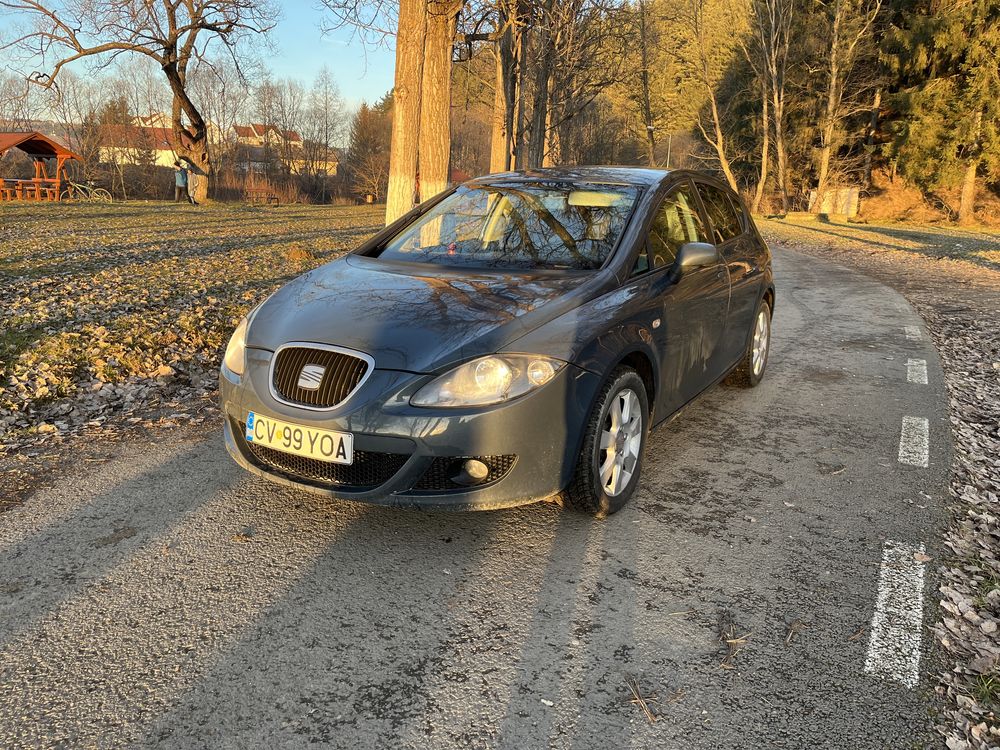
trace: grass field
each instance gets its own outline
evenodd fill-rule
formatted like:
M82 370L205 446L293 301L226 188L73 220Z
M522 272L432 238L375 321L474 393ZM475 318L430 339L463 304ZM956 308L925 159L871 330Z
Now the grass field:
M92 416L89 409L66 410L61 401L101 390L103 384L125 384L160 379L190 385L213 379L220 352L239 316L283 282L358 245L383 225L381 208L291 206L287 207L201 206L138 203L109 205L0 203L0 285L4 290L0 315L0 445L9 442L9 436L63 415L68 426Z

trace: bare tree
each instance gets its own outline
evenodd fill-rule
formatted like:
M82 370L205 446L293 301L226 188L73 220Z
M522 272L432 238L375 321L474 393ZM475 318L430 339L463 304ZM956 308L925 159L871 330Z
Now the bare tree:
M771 157L770 140L771 131L770 114L770 81L760 35L752 33L743 37L740 42L746 61L753 72L754 82L759 92L760 114L759 124L760 138L760 153L758 161L758 174L751 204L751 211L754 215L759 213L768 178Z
M13 75L8 75L0 78L0 130L12 131L29 130L36 111L34 99L31 91L26 85L23 79Z
M275 24L276 10L268 0L52 0L0 0L0 7L23 14L33 20L33 25L0 46L0 51L19 51L27 61L35 61L44 69L31 72L29 80L47 89L55 86L63 69L86 57L102 62L112 61L124 54L143 55L155 61L165 76L172 95L172 127L176 151L190 163L195 172L206 177L212 172L207 126L200 107L193 101L187 86L188 70L193 61L203 58L207 47L216 39L224 45L235 61L238 43L248 35L267 33ZM207 193L207 179L198 179L195 188L197 198L204 198Z
M712 148L727 182L734 191L739 189L732 166L726 135L727 115L722 111L718 92L725 72L735 55L740 38L741 9L745 11L745 5L718 0L680 0L667 9L666 20L678 30L678 42L668 47L668 52L675 60L682 75L694 81L704 99L709 122L705 122L706 115L699 111L695 123L703 138ZM722 26L724 19L728 19L728 26Z
M264 126L274 125L277 131L275 137L279 158L286 173L291 174L297 171L302 156L300 143L301 139L300 131L304 121L307 102L307 92L301 83L292 79L284 79L277 86L273 119Z
M199 63L189 75L189 87L195 100L201 102L202 112L208 124L208 140L215 171L220 174L232 169L236 152L235 125L248 122L250 117L251 87L242 70L230 60L223 57L216 57L203 64Z
M327 200L329 165L335 161L333 153L334 143L339 141L343 135L345 119L343 102L336 84L328 68L324 66L316 78L310 91L305 123L303 129L304 144L303 157L307 167L318 183L315 187L322 203Z
M752 0L752 20L759 52L761 56L761 65L767 84L777 160L777 174L778 186L781 193L783 213L787 213L789 207L787 142L784 128L787 97L787 72L796 0Z
M355 191L362 196L371 195L374 202L378 203L385 198L383 192L389 176L389 159L386 153L373 151L362 156L352 171Z
M868 93L862 86L854 86L851 91L846 91L855 69L855 64L864 44L870 39L872 27L880 11L882 0L830 0L821 4L828 16L829 45L826 51L827 78L825 104L819 125L820 147L817 162L817 182L815 206L822 206L830 178L831 158L834 150L836 134L844 118L865 108L860 103L860 98Z
M109 87L104 85L102 81L78 76L71 71L67 71L62 74L58 91L51 104L52 113L63 126L69 145L82 159L81 169L83 179L91 179L95 177L100 159L100 149L102 141L102 133L98 123L98 114L107 102Z

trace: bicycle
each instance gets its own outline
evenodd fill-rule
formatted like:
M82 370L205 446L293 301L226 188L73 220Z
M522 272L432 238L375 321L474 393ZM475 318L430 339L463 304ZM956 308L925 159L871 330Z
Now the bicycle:
M61 201L73 200L104 203L111 203L113 200L111 193L106 189L95 186L93 180L88 180L84 183L79 183L69 180L67 186L60 195Z

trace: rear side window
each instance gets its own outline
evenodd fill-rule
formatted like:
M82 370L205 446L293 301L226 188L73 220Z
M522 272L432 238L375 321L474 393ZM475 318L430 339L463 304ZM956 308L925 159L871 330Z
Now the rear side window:
M657 211L650 228L648 246L653 268L672 265L682 245L689 242L703 242L708 238L697 209L690 187L682 186L668 195Z
M719 189L707 184L699 184L698 189L714 231L714 243L720 244L740 235L743 233L742 211L738 211L728 195Z

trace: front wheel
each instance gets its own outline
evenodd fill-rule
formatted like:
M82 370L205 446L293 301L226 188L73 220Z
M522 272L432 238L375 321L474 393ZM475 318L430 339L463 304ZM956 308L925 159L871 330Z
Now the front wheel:
M111 203L113 199L111 193L105 189L98 188L91 191L90 198L96 202Z
M768 360L771 335L771 310L768 302L765 298L760 304L754 319L754 325L747 350L743 358L727 379L727 384L743 387L755 387L762 380Z
M616 512L622 508L635 491L641 471L649 420L648 396L643 382L634 369L621 367L613 372L599 394L589 418L573 478L562 495L567 505L600 518Z

